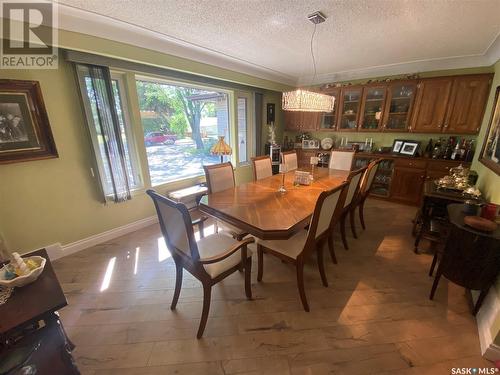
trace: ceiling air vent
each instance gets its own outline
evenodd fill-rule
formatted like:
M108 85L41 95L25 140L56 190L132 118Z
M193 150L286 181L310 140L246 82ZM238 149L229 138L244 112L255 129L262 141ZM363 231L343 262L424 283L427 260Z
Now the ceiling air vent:
M326 21L326 17L319 11L309 14L307 18L314 24L318 24Z

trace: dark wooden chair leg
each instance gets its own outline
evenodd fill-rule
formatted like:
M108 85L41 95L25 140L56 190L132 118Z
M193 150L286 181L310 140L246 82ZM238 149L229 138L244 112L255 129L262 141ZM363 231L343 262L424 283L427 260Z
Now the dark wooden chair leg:
M309 308L305 292L304 283L303 271L304 265L300 260L296 265L297 271L297 284L301 300L303 307L306 312L309 312Z
M435 267L437 262L438 255L437 250L434 254L433 258L429 272L429 276L432 276L434 272Z
M338 264L337 259L335 253L333 239L333 233L328 236L328 246L330 255L332 260L334 264Z
M350 219L351 230L354 238L356 239L358 238L357 235L355 227L355 221L354 217L355 211L354 213L355 209L354 207L349 213Z
M432 300L434 297L435 292L437 288L439 281L441 277L441 271L439 266L432 286L430 295L429 299Z
M183 273L183 267L180 265L176 265L176 280L174 293L171 305L171 310L174 310L176 307L180 293L182 285Z
M361 225L363 229L366 229L364 218L364 199L359 205L359 216Z
M251 300L252 298L251 283L251 275L252 259L251 257L247 257L244 268L245 270L245 292L247 299Z
M415 241L414 244L414 253L417 254L419 253L418 247L421 239L421 236L422 232L418 232L416 235Z
M323 286L328 287L328 283L326 275L324 266L323 253L323 243L321 243L317 248L317 258L319 271L320 273Z
M258 262L258 274L257 279L259 282L262 281L263 273L263 250L261 245L259 244L257 244Z
M207 321L209 313L210 306L211 300L211 285L207 285L203 284L203 293L204 291L202 314L197 334L197 338L200 339L203 335Z
M473 312L474 317L478 312L487 294L489 289L487 289L481 291L477 301L474 307Z
M349 250L346 238L345 227L346 214L343 214L340 221L340 226L341 234L343 245L345 250Z

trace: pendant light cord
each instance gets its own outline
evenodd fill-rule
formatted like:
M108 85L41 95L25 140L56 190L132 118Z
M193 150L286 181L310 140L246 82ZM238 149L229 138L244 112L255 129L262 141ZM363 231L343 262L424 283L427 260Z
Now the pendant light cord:
M315 80L317 71L316 66L316 60L315 60L313 44L314 38L315 37L317 24L314 24L314 29L311 37L310 46L311 55L313 64L314 72L313 77L311 82L311 86L313 85Z

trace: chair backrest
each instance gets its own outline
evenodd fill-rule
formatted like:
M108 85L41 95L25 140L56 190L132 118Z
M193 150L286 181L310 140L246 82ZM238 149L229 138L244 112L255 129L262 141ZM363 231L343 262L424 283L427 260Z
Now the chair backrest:
M203 166L207 183L208 193L215 193L235 187L234 171L231 162L224 163L207 166Z
M367 167L362 168L350 173L347 179L348 184L347 193L344 203L344 208L350 205L359 192L360 185L362 177Z
M363 195L367 195L369 192L373 183L376 174L378 170L379 166L383 159L379 159L372 161L368 166L363 177L360 188L360 193Z
M330 156L329 167L331 169L350 171L351 169L354 156L355 153L352 151L332 151Z
M253 167L253 171L254 181L258 180L272 176L272 165L271 158L268 156L258 156L260 157L255 157L251 158Z
M281 155L282 163L285 164L287 172L298 168L297 154L295 150L291 151L282 152Z
M153 190L149 188L146 192L153 200L157 213L161 230L167 244L169 250L179 256L188 257L194 262L199 259L198 247L196 243L189 213L185 205L174 201L157 193Z

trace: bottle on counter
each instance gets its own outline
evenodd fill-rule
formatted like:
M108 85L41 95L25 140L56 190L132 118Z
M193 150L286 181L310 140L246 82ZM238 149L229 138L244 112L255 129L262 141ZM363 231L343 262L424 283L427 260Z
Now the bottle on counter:
M441 148L442 146L441 141L442 140L438 139L435 144L434 148L432 152L432 158L435 159L439 159L441 156Z
M433 141L434 140L430 139L424 151L424 157L428 158L433 157L433 151L434 149L433 145Z
M466 145L465 152L464 161L467 162L471 162L474 156L474 150L473 143L474 145L474 140L469 140Z
M457 141L451 155L451 160L459 160L460 156L460 145L458 141Z

